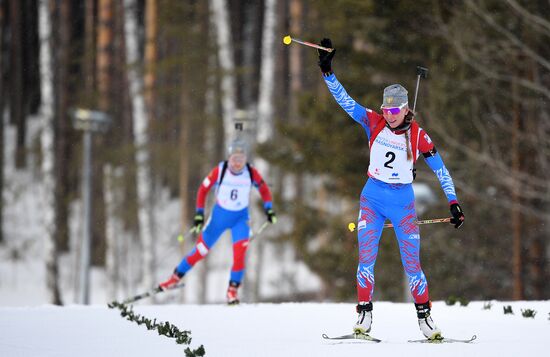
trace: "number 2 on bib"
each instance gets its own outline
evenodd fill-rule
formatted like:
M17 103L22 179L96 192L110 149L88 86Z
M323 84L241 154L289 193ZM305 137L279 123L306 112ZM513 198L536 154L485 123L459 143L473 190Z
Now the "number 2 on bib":
M388 151L385 155L386 158L389 158L389 160L384 163L384 167L386 167L392 169L394 167L389 165L395 160L396 156L394 152Z

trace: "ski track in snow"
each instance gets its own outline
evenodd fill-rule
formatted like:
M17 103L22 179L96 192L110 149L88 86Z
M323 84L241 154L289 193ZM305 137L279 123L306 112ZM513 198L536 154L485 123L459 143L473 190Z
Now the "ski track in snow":
M133 311L148 318L172 323L182 330L191 330L192 348L204 345L208 356L405 356L546 356L550 347L550 321L548 317L550 301L521 301L517 302L494 302L490 310L483 310L483 302L472 302L466 307L448 306L443 302L434 302L432 315L446 337L467 339L476 333L478 339L470 344L409 344L407 340L421 338L413 305L404 303L375 302L372 335L384 341L380 343L326 341L320 336L324 333L333 336L349 333L355 321L355 306L350 303L314 303L246 304L231 307L223 305L135 305ZM34 307L0 307L0 356L164 356L184 356L185 345L177 345L175 341L120 317L119 312L100 305L87 306L73 305L65 307L45 305ZM522 317L520 310L529 308L538 311L534 319ZM513 306L514 315L503 315L504 305Z

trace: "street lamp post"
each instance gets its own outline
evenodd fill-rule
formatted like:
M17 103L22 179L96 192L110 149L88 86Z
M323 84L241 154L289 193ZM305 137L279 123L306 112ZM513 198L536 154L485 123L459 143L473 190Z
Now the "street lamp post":
M111 120L105 112L82 109L74 109L71 114L73 119L73 124L75 128L83 131L83 159L82 182L83 218L83 230L80 255L78 301L79 303L87 305L90 301L90 262L91 228L91 204L92 182L92 133L105 132L108 130Z

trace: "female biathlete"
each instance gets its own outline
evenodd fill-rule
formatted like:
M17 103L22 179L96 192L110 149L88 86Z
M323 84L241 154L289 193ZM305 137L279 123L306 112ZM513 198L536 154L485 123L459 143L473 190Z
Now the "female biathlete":
M238 289L243 279L245 272L245 257L250 237L249 218L249 211L250 195L252 187L257 187L264 203L264 210L268 221L273 224L278 220L272 208L272 196L268 186L258 171L247 162L247 146L244 141L237 139L232 142L228 151L228 160L220 162L208 175L203 181L197 193L196 208L196 214L194 218L194 230L199 234L195 246L178 265L169 279L159 284L160 289L168 289L178 284L181 279L194 265L205 257L215 244L225 230L231 229L233 248L233 264L231 268L227 293L227 304L239 304ZM216 202L212 210L211 216L203 230L205 201L208 193L212 187L216 187Z
M449 173L429 136L414 120L414 113L409 109L407 89L397 83L385 88L383 94L382 115L360 105L349 96L332 71L331 62L336 50L329 52L319 49L319 64L328 89L340 106L357 122L363 127L369 140L370 154L370 161L368 169L368 179L361 193L359 214L357 226L358 230L359 261L357 271L358 319L353 328L355 333L366 334L371 330L373 305L371 301L374 287L374 270L380 238L385 220L388 219L393 223L401 255L401 260L409 282L409 287L415 302L419 326L423 334L429 339L441 339L441 330L435 325L431 316L431 303L429 297L427 280L421 268L419 257L420 241L412 183L414 176L414 165L420 153L436 175L448 200L452 217L451 222L457 229L464 223L464 215L457 199L453 182ZM321 46L332 48L331 39L322 39Z

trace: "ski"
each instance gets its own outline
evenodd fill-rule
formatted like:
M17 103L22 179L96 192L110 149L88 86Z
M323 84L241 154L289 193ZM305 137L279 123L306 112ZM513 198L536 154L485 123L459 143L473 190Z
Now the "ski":
M475 340L476 340L477 336L473 335L470 339L456 339L443 337L434 339L428 339L412 340L408 340L409 343L431 343L435 344L442 343L469 343Z
M329 340L358 340L372 342L378 343L382 341L381 340L364 333L351 333L353 334L341 335L343 336L330 337L326 334L322 334L322 338Z
M181 283L165 290L161 289L159 285L157 287L143 293L134 296L123 301L122 302L124 305L133 303L137 301L157 294L164 291L174 290L182 287L186 284L182 283Z

